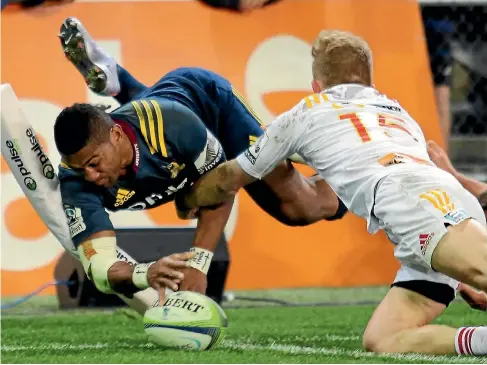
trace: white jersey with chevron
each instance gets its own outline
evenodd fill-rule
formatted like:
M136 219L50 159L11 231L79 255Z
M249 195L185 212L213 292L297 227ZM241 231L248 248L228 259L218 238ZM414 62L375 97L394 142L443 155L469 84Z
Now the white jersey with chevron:
M432 164L427 153L425 139L419 126L397 101L389 99L373 88L352 84L338 86L307 97L292 109L278 117L270 126L263 137L243 155L238 160L243 169L252 176L260 178L271 170L275 164L292 153L297 153L324 178L351 211L367 220L371 231L378 230L378 224L371 216L375 187L382 178L396 169L416 168L418 164Z

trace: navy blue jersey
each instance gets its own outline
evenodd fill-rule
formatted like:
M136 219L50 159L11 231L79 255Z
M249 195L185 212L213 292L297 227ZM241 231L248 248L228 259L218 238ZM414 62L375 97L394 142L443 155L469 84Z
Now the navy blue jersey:
M66 213L73 242L78 245L95 233L106 230L114 230L108 215L105 209L112 211L150 209L173 200L176 192L191 184L203 173L209 170L225 159L224 152L219 142L203 124L197 115L181 104L168 100L157 98L148 98L135 100L110 113L113 120L120 124L132 143L134 151L133 173L121 179L112 188L101 187L85 180L82 174L65 166L60 166L59 173L62 198Z
M216 166L227 158L232 159L242 152L263 133L258 119L242 98L226 79L210 71L197 68L180 68L167 74L153 86L138 94L135 99L110 113L113 120L120 125L131 140L134 148L134 175L120 180L111 188L107 189L86 181L82 175L71 169L61 166L59 170L62 197L73 241L77 246L95 233L106 230L114 230L106 210L114 211L150 209L173 200L177 191L189 186L203 174Z
M215 135L222 145L228 159L232 159L248 148L249 142L253 142L263 133L261 127L262 123L255 113L242 96L225 78L211 71L199 68L179 68L166 74L156 84L136 96L142 98L157 96L176 101L187 107L195 113L209 130Z

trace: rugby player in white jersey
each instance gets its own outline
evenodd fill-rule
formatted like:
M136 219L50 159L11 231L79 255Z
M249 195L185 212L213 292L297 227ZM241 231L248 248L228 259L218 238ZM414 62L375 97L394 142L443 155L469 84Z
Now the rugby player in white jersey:
M265 176L281 161L296 152L325 179L351 212L365 219L370 233L383 229L395 247L395 255L402 265L389 292L375 311L364 333L363 344L367 350L378 352L483 355L487 354L487 327L465 327L457 329L446 326L429 324L451 303L460 281L487 292L487 233L485 216L478 199L470 193L450 174L436 167L428 155L427 145L420 127L397 101L389 99L372 86L372 55L368 44L362 39L350 33L337 31L322 31L313 44L313 94L277 118L255 144L235 159L227 162L201 178L179 206L187 208L212 205L230 198L243 186Z

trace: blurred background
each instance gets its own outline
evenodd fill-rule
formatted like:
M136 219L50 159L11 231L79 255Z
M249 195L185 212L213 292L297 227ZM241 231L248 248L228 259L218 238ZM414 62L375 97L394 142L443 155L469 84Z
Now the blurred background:
M59 163L52 135L53 121L62 108L75 102L101 103L115 108L115 101L91 93L75 70L64 58L57 36L61 23L66 16L78 17L97 41L126 68L144 83L151 84L167 72L181 66L196 66L211 69L226 77L239 89L266 124L311 92L311 42L321 29L332 28L352 31L368 40L374 53L375 84L379 90L400 102L421 125L427 137L436 141L446 149L456 168L470 176L487 182L487 6L484 1L337 0L195 0L125 1L82 0L74 1L2 0L1 44L1 82L12 85L30 122L38 134L52 162ZM391 245L383 234L368 236L364 222L350 215L340 222L325 222L302 228L284 227L264 214L244 193L240 192L221 244L211 289L219 300L225 298L222 291L255 301L264 298L280 301L299 300L310 302L377 299L393 279L398 268ZM41 288L37 293L46 298L56 297L67 306L107 305L108 301L93 290L75 262L70 260L25 199L2 157L2 228L1 233L2 303L9 302ZM178 221L172 204L149 211L120 213L111 216L127 251L161 252L189 245L195 224ZM337 288L332 294L321 295L318 288ZM75 282L75 286L49 285L65 281ZM354 289L352 293L348 288L377 288L371 291ZM175 238L174 232L183 232Z

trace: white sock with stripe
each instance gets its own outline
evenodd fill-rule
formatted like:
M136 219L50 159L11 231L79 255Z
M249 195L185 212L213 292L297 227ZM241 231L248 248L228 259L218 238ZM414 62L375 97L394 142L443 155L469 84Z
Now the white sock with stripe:
M455 338L455 346L457 354L462 355L487 355L487 327L462 327L457 330Z

